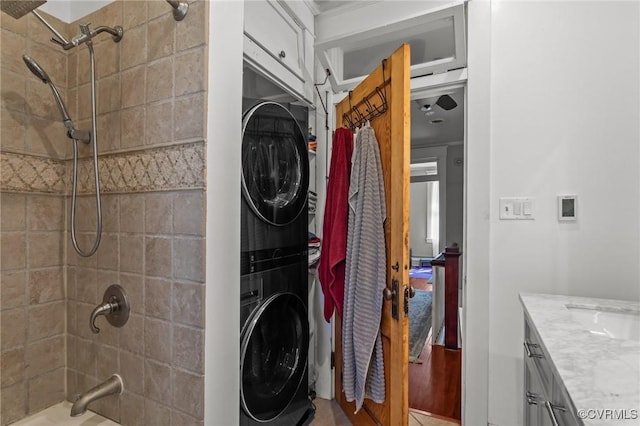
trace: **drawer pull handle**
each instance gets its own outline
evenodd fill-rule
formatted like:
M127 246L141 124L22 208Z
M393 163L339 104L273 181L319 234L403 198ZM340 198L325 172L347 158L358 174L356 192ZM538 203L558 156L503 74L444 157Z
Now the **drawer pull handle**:
M533 347L535 348L539 347L537 346L539 345L524 341L526 342L523 343L526 353L527 357L532 358L541 358L545 357L541 354L534 353L531 348Z
M537 399L538 395L528 391L526 393L526 400L529 405L537 405Z
M552 404L550 401L546 401L545 406L548 412L551 419L552 423L553 426L559 426L554 410L558 410L563 412L567 411L565 407L557 405Z

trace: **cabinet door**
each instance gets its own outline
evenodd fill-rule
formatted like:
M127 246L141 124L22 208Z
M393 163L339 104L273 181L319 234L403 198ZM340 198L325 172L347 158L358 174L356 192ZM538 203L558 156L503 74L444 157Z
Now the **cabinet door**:
M244 30L245 34L299 78L303 80L302 64L304 57L304 31L277 3L265 0L245 2L245 25Z
M536 372L536 368L530 360L525 357L525 367L524 418L524 426L536 426L551 425L550 421L545 423L544 403L545 404L544 390Z

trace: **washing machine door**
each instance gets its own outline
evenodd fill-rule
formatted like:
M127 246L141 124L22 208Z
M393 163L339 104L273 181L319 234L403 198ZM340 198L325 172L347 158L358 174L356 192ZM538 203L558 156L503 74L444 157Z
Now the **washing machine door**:
M245 199L253 211L263 220L272 225L286 225L294 221L306 207L309 176L308 151L306 137L293 115L283 106L274 102L263 102L250 109L243 117L242 158L242 188Z
M291 293L279 293L271 296L257 308L244 326L241 338L241 382L240 386L242 407L248 416L259 422L267 422L275 419L284 412L296 394L302 381L307 364L309 334L306 308L299 297Z

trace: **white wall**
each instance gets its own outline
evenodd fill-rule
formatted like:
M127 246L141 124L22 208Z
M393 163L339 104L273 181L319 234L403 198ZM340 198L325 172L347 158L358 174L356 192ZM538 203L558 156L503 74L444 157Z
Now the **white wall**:
M432 182L412 182L410 186L410 247L413 256L434 256L432 245L428 245L426 240L427 236L427 226L428 186Z
M490 58L491 57L490 228L490 282L489 410L489 422L499 425L514 425L522 422L522 312L517 294L523 291L640 300L640 287L638 261L640 253L640 177L639 128L640 106L640 15L638 2L534 2L492 1ZM498 221L498 197L529 196L536 198L536 217L534 221ZM576 223L558 223L556 195L568 193L579 196L579 217Z
M463 187L464 173L463 175L464 146L462 144L448 146L447 151L447 166L446 171L447 175L446 184L447 215L446 220L446 238L445 245L450 246L456 242L462 248L463 238Z
M239 398L240 266L240 200L241 142L243 23L244 3L233 1L210 1L209 6L208 98L207 138L206 280L205 380L205 426L239 424Z

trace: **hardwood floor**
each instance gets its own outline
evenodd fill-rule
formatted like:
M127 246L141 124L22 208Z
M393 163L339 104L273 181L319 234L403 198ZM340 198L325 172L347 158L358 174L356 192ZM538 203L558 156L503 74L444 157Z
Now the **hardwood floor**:
M432 334L426 339L425 346L419 358L422 363L409 363L409 408L419 410L437 416L461 421L461 350L449 350L442 346L432 346ZM417 280L411 279L411 285L417 288L426 290L424 280Z

